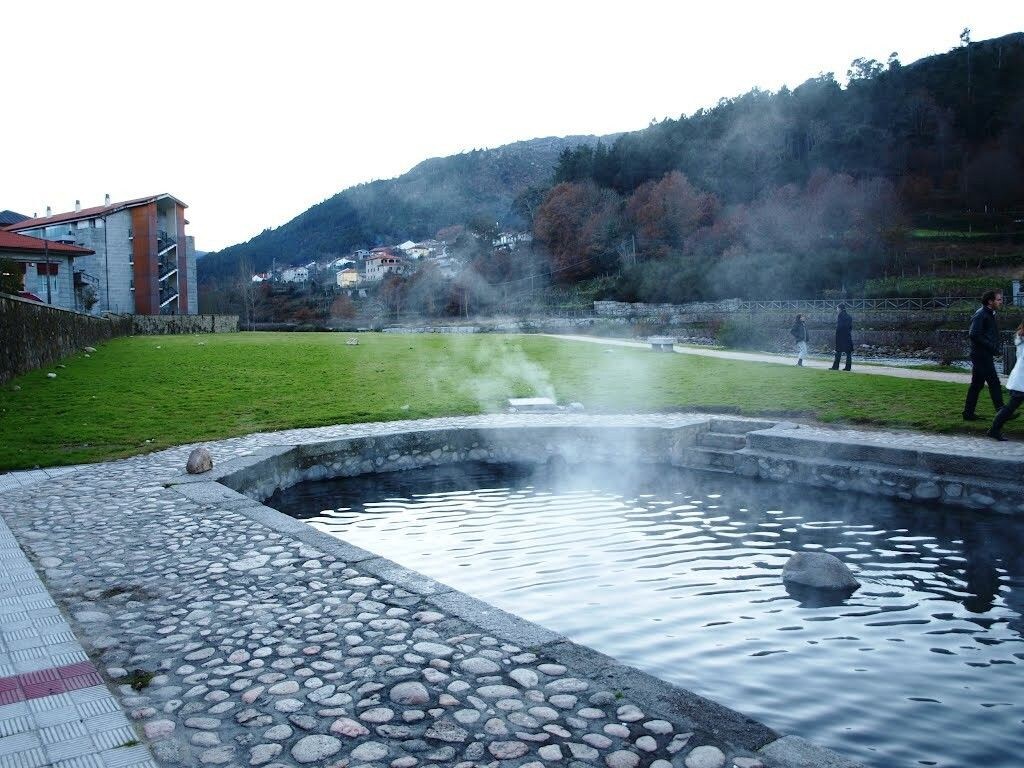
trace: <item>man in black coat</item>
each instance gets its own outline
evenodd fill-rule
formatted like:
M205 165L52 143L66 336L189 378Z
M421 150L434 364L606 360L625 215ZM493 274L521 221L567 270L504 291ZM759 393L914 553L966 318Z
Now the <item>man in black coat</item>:
M846 358L845 371L851 371L851 359L853 347L852 336L853 321L851 316L847 313L845 304L840 304L836 327L835 342L836 349L832 370L838 370L841 357L845 352Z
M999 412L1004 403L1000 380L996 372L994 361L995 356L1001 354L1001 344L996 318L996 311L1003 305L1003 297L1001 291L988 291L981 297L982 305L972 316L969 333L972 370L972 377L967 394L963 412L963 420L972 421L979 419L975 411L981 390L987 383L994 408Z

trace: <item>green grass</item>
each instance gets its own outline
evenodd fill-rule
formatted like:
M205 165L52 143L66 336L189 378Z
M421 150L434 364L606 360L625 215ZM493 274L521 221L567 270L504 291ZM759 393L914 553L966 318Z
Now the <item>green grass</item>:
M917 239L967 239L991 237L999 233L981 231L977 232L958 230L913 229L910 233L910 237Z
M299 334L248 333L211 336L154 336L119 339L100 347L89 359L81 355L65 360L65 369L51 367L23 375L0 389L0 470L106 460L192 442L278 429L498 411L509 396L554 395L562 403L578 400L590 411L646 411L688 409L730 409L744 414L793 415L830 423L869 424L944 432L965 430L960 418L965 385L857 375L779 365L653 353L648 350L563 341L536 336L475 335ZM966 431L980 432L987 424L977 422ZM345 345L347 338L359 338L358 346ZM45 378L48 371L57 371L57 379Z
M947 277L930 276L926 277L879 278L866 280L862 293L865 298L930 297L980 297L985 291L993 289L1005 290L1009 288L1011 278L1004 276L957 276ZM973 298L969 303L974 304Z

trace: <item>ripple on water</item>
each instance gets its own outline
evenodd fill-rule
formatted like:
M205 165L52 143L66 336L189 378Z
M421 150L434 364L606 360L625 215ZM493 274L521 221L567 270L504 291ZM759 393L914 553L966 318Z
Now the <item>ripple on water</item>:
M530 474L521 468L464 465L302 485L276 495L268 504L455 587L754 716L784 732L802 735L877 767L994 765L1024 751L1022 617L1024 528L1015 521L824 492L723 477L695 475L667 468L617 481L618 470L604 467L569 480ZM795 550L826 550L852 565L865 586L842 604L813 607L792 598L780 582L783 563Z

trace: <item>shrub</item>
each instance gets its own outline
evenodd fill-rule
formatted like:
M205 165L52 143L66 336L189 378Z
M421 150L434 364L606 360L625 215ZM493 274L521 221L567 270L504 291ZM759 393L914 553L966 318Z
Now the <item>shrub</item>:
M752 327L747 323L728 318L724 320L718 320L718 326L714 336L717 342L722 346L729 348L751 348L756 346L753 342L751 334Z

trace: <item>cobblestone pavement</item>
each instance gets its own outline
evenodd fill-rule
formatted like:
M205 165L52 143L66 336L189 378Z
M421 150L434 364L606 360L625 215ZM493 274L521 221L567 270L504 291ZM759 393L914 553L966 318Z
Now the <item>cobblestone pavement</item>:
M63 768L156 768L146 747L137 743L136 734L121 708L101 678L5 523L0 519L0 765L20 768L53 765Z
M713 729L659 718L577 668L546 658L540 649L519 646L487 634L405 590L298 539L266 527L226 505L194 502L164 484L181 473L192 446L91 466L15 487L8 479L0 511L134 723L139 738L163 765L305 765L409 767L431 765L676 767L703 768L812 765L742 749ZM518 424L675 425L694 421L694 414L603 417L575 414L467 417L321 428L252 435L207 444L217 463L253 453L264 447L417 429ZM982 439L845 431L848 439L926 441L932 447L1024 454L1024 446L998 445ZM0 730L0 767L45 765L56 761L18 748L17 735ZM101 768L103 763L84 759L65 768ZM839 758L819 765L852 766Z

